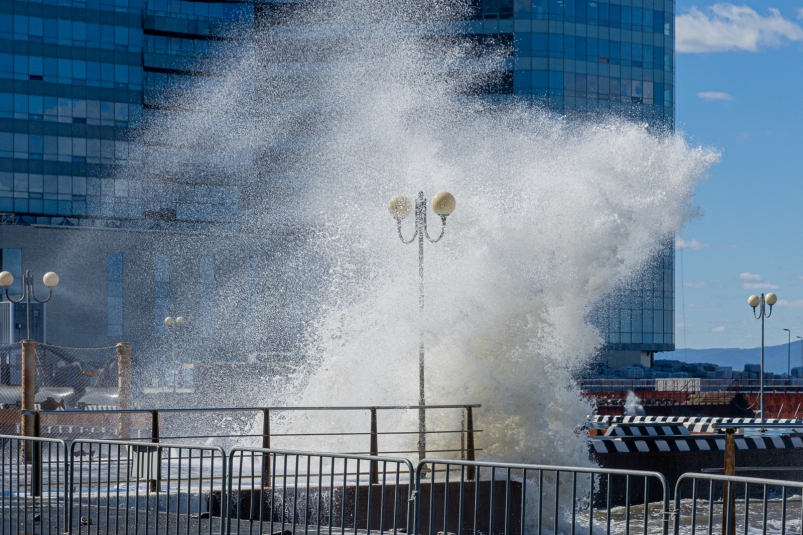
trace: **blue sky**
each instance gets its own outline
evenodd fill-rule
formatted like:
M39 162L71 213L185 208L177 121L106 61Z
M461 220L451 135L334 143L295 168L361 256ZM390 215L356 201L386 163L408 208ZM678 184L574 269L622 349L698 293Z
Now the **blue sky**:
M803 1L754 1L744 4L694 2L677 0L676 125L691 143L716 148L722 152L722 161L712 169L709 178L701 184L695 201L703 216L688 223L679 235L676 259L676 348L755 347L760 343L760 327L746 301L750 294L774 291L780 300L767 324L766 342L772 345L787 342L786 328L792 329L792 340L803 335L803 201Z

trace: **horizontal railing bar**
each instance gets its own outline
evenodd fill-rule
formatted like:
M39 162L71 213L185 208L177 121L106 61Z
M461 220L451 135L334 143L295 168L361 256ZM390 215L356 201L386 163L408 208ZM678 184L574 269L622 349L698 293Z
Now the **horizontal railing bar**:
M803 466L795 466L777 467L769 466L765 467L761 466L755 466L751 467L736 467L735 472L747 472L764 471L768 472L783 471L803 471ZM723 472L725 468L719 467L721 468L705 468L701 469L701 473L710 473Z
M307 436L360 436L383 435L402 435L413 434L417 435L422 432L417 431L408 431L404 432L379 432L375 433L367 432L343 432L339 433L335 432L327 433L270 433L270 435L258 434L242 434L220 435L171 436L160 436L161 439L186 439L209 438L241 438L270 436L271 438L278 437ZM469 431L461 430L447 430L437 431L425 431L426 434L469 433ZM474 433L482 432L482 430L473 430ZM141 437L149 439L150 441L150 437Z
M803 489L803 482L799 482L784 480L778 480L762 478L743 477L739 476L731 475L703 474L685 473L679 477L676 484L676 488L680 487L681 482L689 481L693 479L713 481L719 481L739 483L748 483L752 485L756 484L772 486L793 487Z
M260 412L264 410L277 411L336 411L369 410L373 409L380 410L438 409L460 409L469 407L480 408L482 404L462 404L458 405L409 405L387 406L329 406L291 407L281 406L251 407L194 408L133 409L108 409L87 411L83 410L49 410L45 411L27 410L19 411L25 415L31 415L37 413L44 415L55 414L95 414L150 413L156 410L160 413L209 412Z
M665 476L659 472L651 471L632 470L601 468L545 465L510 463L458 460L436 459L427 458L419 462L420 467L432 464L455 465L473 466L484 468L507 468L517 470L536 470L552 472L571 472L595 474L630 475L637 475L641 477L649 476L656 477L664 480Z

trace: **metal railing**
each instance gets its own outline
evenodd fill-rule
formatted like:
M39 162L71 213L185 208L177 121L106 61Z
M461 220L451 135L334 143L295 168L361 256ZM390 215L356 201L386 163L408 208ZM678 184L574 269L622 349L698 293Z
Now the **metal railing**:
M580 530L595 534L595 524L601 524L607 533L668 534L669 487L666 479L661 473L653 472L540 465L457 461L426 459L418 465L416 472L416 498L415 533L433 535L440 533L503 535L522 535L526 533L575 533Z
M226 453L217 447L95 440L76 440L70 446L70 506L68 510L68 532L81 534L86 533L142 534L175 533L222 534L223 523L218 520L213 522L210 513L216 502L225 501Z
M192 533L212 535L278 533L352 534L388 533L513 535L551 533L587 533L660 535L704 532L708 534L799 533L803 522L803 482L688 473L679 478L671 502L666 478L657 472L450 460L426 459L415 468L404 458L236 447L228 454L218 447L80 439L67 448L63 441L0 435L0 533L87 534L175 534Z
M409 505L410 490L413 483L413 466L408 459L388 457L291 451L250 448L234 448L229 457L227 533L262 533L311 532L332 534L333 530L339 532L391 533L408 532L409 516L412 509Z
M673 514L674 518L674 534L687 533L697 534L701 531L709 535L717 534L730 535L754 533L779 533L800 533L803 522L803 504L800 499L803 488L803 483L789 481L707 474L683 474L676 483ZM796 492L794 502L788 499ZM683 499L684 491L691 498Z
M340 453L357 454L418 454L418 450L380 450L380 437L419 435L419 429L388 431L379 431L379 413L392 411L427 410L460 410L460 428L426 430L427 435L460 436L453 446L430 451L430 453L460 453L462 458L473 460L480 449L476 447L476 434L483 430L474 428L473 410L482 406L478 404L458 405L395 406L281 407L178 408L156 409L110 409L87 411L68 410L50 411L22 410L22 416L39 415L41 419L53 420L66 419L79 415L84 420L102 420L107 425L108 415L118 415L118 440L149 440L153 442L169 441L223 439L259 439L258 445L265 449L270 448L276 439L314 437L367 437L368 447ZM295 432L271 432L272 417L276 413L300 412L336 411L367 412L370 427L362 432L330 430ZM221 415L234 413L261 416L261 433L219 434L197 434L163 435L159 429L165 425L167 416L175 416L187 421L191 415L212 414ZM144 416L149 422L150 436L132 436L132 416ZM182 422L175 420L169 423L178 428L182 428ZM219 421L223 418L217 417L212 421Z
M0 458L0 533L37 533L57 535L63 533L66 523L66 505L68 501L68 480L66 444L59 440L0 435L0 446L2 454Z

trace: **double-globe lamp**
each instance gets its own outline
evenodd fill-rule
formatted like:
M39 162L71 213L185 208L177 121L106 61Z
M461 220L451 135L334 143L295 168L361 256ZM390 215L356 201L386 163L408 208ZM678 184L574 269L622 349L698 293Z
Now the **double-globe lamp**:
M54 272L47 272L43 277L43 283L48 289L48 296L44 299L39 299L35 296L33 275L28 269L23 276L22 283L22 295L17 299L12 299L9 295L9 288L14 284L14 277L10 272L6 271L0 272L0 287L2 287L7 300L14 303L19 303L26 300L27 339L31 340L31 301L33 300L39 303L46 303L52 298L52 289L59 284L59 276Z
M407 198L401 195L394 196L389 202L388 209L391 215L396 220L399 239L405 244L413 243L418 237L419 253L419 309L420 313L419 348L419 433L418 450L420 460L426 457L426 408L424 366L424 339L423 322L424 298L424 238L433 243L439 242L444 235L447 217L455 210L456 200L451 193L444 191L439 192L432 198L431 205L433 211L440 217L442 225L439 235L435 238L429 236L427 224L427 212L426 201L423 191L420 191L415 202L415 230L412 237L408 241L404 237L402 231L402 220L409 216L413 207L412 202Z
M760 363L760 377L759 386L760 390L759 394L760 400L760 420L763 424L765 415L764 398L764 337L764 319L770 317L772 312L772 307L777 301L777 296L773 293L764 294L762 293L760 297L756 295L751 295L748 299L748 304L752 307L755 318L761 320L761 340ZM766 311L765 305L769 305L769 312ZM755 310L758 308L758 312Z

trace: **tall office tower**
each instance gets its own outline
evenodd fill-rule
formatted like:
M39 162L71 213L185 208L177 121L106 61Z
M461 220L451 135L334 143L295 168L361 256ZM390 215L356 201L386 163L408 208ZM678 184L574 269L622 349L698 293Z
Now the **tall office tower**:
M257 274L276 245L248 233L267 190L250 186L265 180L276 160L270 151L259 154L255 173L231 173L199 165L176 169L169 138L142 139L140 125L166 115L199 113L169 95L219 74L207 58L248 48L228 46L244 27L264 29L281 22L279 15L299 2L208 2L181 0L11 0L0 3L0 222L1 249L9 249L6 258L22 258L21 266L40 271L58 268L54 244L81 243L83 253L61 268L89 280L81 290L89 302L107 304L81 315L52 303L48 339L55 343L104 344L112 338L165 339L168 330L160 323L165 315L182 313L177 307L198 311L195 326L207 337L216 332L237 332L236 319L222 321L215 299L232 292L220 282L231 277L244 302L266 281ZM664 128L672 128L674 81L674 0L469 0L463 20L450 20L447 30L505 51L504 71L485 91L506 99L513 96L571 117L610 112ZM595 318L617 363L646 362L654 351L673 350L673 250L670 246L639 276L615 294L619 297ZM255 253L236 266L214 250L237 246L246 239ZM273 266L283 277L282 292L290 295L299 280L289 267ZM102 229L125 229L135 233L127 237L98 233ZM55 232L66 227L92 234ZM280 309L283 298L270 306Z
M244 218L238 211L238 191L226 184L203 184L220 190L192 191L195 184L126 176L126 167L138 167L147 155L135 141L137 128L149 112L160 113L158 96L163 88L185 84L190 76L204 73L198 67L205 55L214 54L234 22L253 16L251 5L165 0L68 1L62 0L27 1L15 0L0 4L0 212L15 223L26 224L232 232L232 224Z

